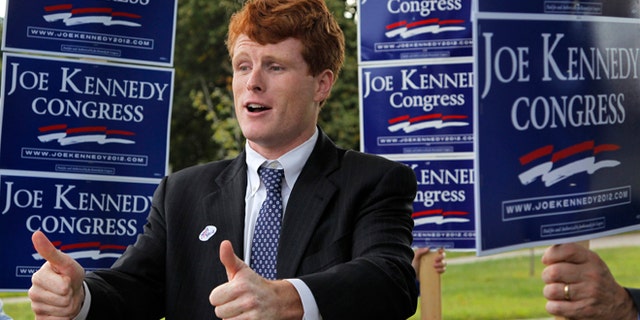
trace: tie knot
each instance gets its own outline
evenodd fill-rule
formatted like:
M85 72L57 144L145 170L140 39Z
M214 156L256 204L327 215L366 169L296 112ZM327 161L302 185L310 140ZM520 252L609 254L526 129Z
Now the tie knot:
M281 186L282 179L284 175L284 170L264 167L259 167L258 172L260 176L261 180L265 185L268 190L280 190Z

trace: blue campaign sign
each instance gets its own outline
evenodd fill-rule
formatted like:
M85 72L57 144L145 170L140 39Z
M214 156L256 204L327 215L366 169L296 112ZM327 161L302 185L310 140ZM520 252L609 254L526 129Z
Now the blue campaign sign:
M480 254L489 254L512 249L572 241L580 241L640 228L640 63L640 19L634 18L579 14L513 14L504 12L477 12L476 57L476 131L477 206L478 220L478 249ZM602 12L616 11L603 7Z
M57 248L73 257L87 270L108 268L141 233L151 206L151 198L158 183L99 181L78 180L49 177L43 178L8 175L0 175L0 262L0 291L13 290L25 290L30 287L32 274L45 262L34 249L31 240L31 234L37 230L43 231Z
M5 54L3 59L2 104L0 139L0 169L54 172L76 174L89 174L146 178L161 178L167 173L169 128L173 86L173 70L149 67L94 63L10 54Z
M400 161L413 169L417 177L418 191L414 203L414 212L413 247L445 248L450 251L467 251L474 250L476 237L474 211L474 182L475 176L472 159L431 159L429 160L404 160Z
M399 66L377 67L360 67L361 148L364 152L376 154L405 154L430 153L469 152L473 150L473 85L472 62L466 63L410 64Z
M640 6L637 1L631 1L627 0L621 1L603 1L581 0L541 0L519 1L485 0L481 0L477 2L478 6L478 11L487 13L490 12L502 13L551 14L555 15L592 16L630 18L636 18L640 17Z
M430 1L402 0L358 0L359 56L359 62L366 62L449 57L472 56L472 24L470 16L472 0L452 0Z
M177 10L177 1L123 0L112 1L96 0L75 0L65 1L39 0L8 0L4 29L3 50L12 51L45 53L58 55L100 58L109 60L169 66L173 65L173 57Z

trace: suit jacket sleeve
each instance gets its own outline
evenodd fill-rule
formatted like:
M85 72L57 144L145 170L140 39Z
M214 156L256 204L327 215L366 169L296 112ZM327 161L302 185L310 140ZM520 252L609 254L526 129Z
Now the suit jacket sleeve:
M155 204L151 209L143 234L139 235L135 245L129 246L121 258L108 270L100 270L87 274L85 279L91 291L92 301L89 311L88 319L160 319L164 314L163 304L164 300L164 280L165 272L163 238L165 234L165 222ZM154 195L154 201L158 201L164 193L166 178L160 184ZM136 273L121 269L121 265L136 265Z
M244 214L244 192L247 184L243 157L234 162L222 161L193 167L176 172L162 180L154 194L153 201L143 232L110 269L94 271L85 277L92 296L88 319L179 319L214 319L214 309L210 304L208 298L212 289L228 280L218 256L219 244L226 239L231 240L237 255L241 256ZM210 225L218 228L217 233L206 241L200 241L199 235L205 227Z
M404 165L384 159L355 152L347 152L338 171L329 177L338 187L334 200L334 211L343 216L350 216L350 219L336 218L338 222L331 232L342 231L327 248L309 256L303 264L312 265L315 257L325 255L325 261L332 261L333 265L328 265L322 270L299 277L311 288L323 319L406 319L416 312L417 300L417 292L415 284L415 272L411 265L413 254L411 247L413 223L411 216L413 209L412 205L417 188L415 175L411 169ZM340 252L336 253L336 247L341 247ZM327 256L333 256L332 260Z

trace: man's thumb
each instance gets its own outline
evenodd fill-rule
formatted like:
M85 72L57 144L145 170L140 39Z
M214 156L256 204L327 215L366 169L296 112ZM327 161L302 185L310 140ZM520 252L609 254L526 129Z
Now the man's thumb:
M56 272L60 273L70 266L70 263L73 263L73 260L68 256L56 249L55 247L49 240L42 232L38 230L32 234L32 242L36 251L47 261L48 261Z
M229 282L235 277L236 273L247 265L239 258L235 254L231 242L225 239L220 246L220 250L219 257L220 255L220 260L225 267Z

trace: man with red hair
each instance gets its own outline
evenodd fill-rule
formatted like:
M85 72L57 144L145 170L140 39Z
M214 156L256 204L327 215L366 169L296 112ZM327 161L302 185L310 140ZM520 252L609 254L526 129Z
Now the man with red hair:
M33 277L30 293L32 307L38 318L48 316L99 319L206 319L406 319L416 311L417 292L412 264L412 205L417 189L415 174L409 167L383 158L337 147L317 125L319 113L337 78L344 60L344 35L323 0L251 0L231 19L227 44L233 69L233 90L235 114L246 141L245 149L236 159L217 161L185 169L165 177L155 193L147 224L138 239L109 270L95 271L87 275L77 262L56 250L41 232L34 233L33 242L38 252L48 261ZM264 201L270 203L269 210L261 208ZM269 178L261 178L262 172L270 172Z

